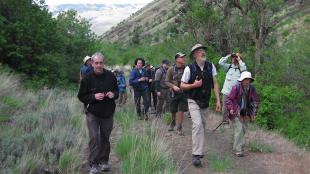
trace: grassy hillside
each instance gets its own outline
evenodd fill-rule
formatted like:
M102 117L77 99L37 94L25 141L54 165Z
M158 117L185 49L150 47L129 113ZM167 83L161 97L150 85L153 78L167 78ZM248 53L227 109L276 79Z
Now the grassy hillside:
M33 92L27 91L21 87L20 80L18 76L11 73L9 69L0 64L0 162L0 173L23 173L27 174L50 173L84 173L88 171L87 162L87 151L88 138L85 116L81 111L83 106L78 100L76 96L77 91L66 91L58 89L46 89ZM113 159L120 158L122 165L118 166L119 161L112 161L112 170L119 171L126 173L144 174L148 172L174 174L176 169L174 168L169 155L167 146L162 139L163 134L160 134L155 126L142 121L138 121L136 116L133 111L133 105L130 101L130 107L124 110L118 108L115 118L116 123L112 135L112 150L116 153L118 157L113 156Z
M1 163L0 168L0 173L39 173L43 171L52 172L71 173L78 170L83 162L83 154L85 142L87 142L85 124L83 124L84 118L81 113L81 106L74 94L67 91L61 91L56 89L46 90L42 90L35 92L27 91L22 89L19 84L19 80L16 75L9 73L1 65L0 82L0 128L0 159Z

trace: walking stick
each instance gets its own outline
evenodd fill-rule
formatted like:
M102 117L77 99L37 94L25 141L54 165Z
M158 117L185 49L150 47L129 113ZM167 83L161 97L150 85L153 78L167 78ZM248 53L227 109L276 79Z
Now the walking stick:
M224 122L224 119L214 130L211 131L215 132Z

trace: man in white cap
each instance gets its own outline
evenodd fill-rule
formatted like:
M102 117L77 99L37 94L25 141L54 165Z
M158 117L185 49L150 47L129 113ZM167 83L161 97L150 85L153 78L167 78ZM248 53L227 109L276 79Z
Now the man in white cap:
M259 103L259 99L255 89L251 84L254 80L250 72L245 71L241 73L241 77L238 80L240 83L234 86L227 97L226 106L229 113L229 118L232 122L234 129L234 141L233 146L234 154L239 157L243 157L244 155L243 148L245 141L244 137L245 133L245 127L248 122L254 121L258 110Z
M201 166L201 159L204 154L205 132L207 111L209 106L209 101L211 97L211 89L214 88L214 93L216 97L216 111L220 111L221 106L220 101L218 84L216 78L216 69L214 65L206 60L206 47L200 44L196 44L191 48L191 52L190 56L193 61L193 63L186 67L183 74L181 81L181 89L187 92L189 113L190 113L192 121L192 164L195 166Z
M80 81L85 77L87 73L91 73L93 72L92 61L91 57L90 56L86 56L83 60L84 63L82 67L81 66L80 75Z

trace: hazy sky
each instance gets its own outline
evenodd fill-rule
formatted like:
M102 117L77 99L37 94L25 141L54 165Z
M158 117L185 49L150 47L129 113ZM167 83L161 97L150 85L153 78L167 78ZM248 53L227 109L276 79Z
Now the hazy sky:
M78 12L80 16L90 20L90 22L92 25L91 29L98 35L100 35L118 23L122 20L125 19L142 7L154 0L45 0L46 4L47 4L50 11L52 11L56 10L58 5L67 4L134 4L134 9L132 6L121 8L119 8L116 10L112 8L105 11L101 11L89 9L89 11Z
M123 4L140 3L148 3L152 1L153 0L45 0L47 5L52 6L54 6L62 4L95 4Z

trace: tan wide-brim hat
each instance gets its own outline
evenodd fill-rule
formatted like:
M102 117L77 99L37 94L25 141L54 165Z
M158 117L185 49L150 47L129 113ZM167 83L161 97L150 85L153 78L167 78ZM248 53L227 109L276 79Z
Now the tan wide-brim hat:
M84 64L88 61L87 60L91 59L91 57L90 56L86 56L83 60Z
M206 46L202 46L204 45L197 43L199 44L195 44L191 49L190 57L193 58L193 55L195 51L199 49L204 49L205 50L208 48Z
M254 80L252 77L251 73L247 71L245 71L241 73L241 77L237 80L241 82L242 81L245 79L251 79L252 83Z

